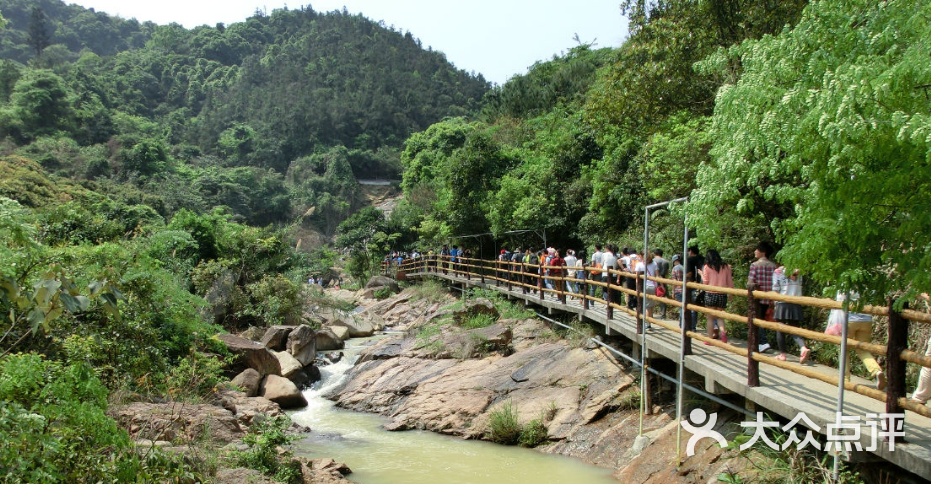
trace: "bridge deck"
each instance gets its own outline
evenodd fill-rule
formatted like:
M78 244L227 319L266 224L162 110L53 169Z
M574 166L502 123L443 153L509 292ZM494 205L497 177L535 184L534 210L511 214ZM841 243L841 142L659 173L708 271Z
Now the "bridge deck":
M700 344L696 340L692 346L693 354L685 357L685 365L688 370L704 377L706 390L712 393L735 393L763 408L786 419L792 419L801 411L825 434L827 424L835 422L838 388L833 385L766 364L760 364L760 387L747 387L747 358L718 348ZM408 273L407 277L431 276L468 286L482 287L553 310L577 314L637 343L642 339L636 332L635 318L615 309L613 318L608 320L604 304L594 303L594 307L587 310L580 303L569 298L565 304L549 294L542 301L537 294L523 294L522 288L514 287L509 291L506 286L450 274L430 273ZM927 479L931 479L931 419L906 411L905 426L905 442L897 438L894 450L890 450L887 443L880 441L873 454ZM678 362L680 350L680 335L667 329L655 326L647 335L645 347L651 357L664 357ZM874 399L849 391L845 395L844 415L864 417L870 413L878 414L885 411L885 404ZM871 430L865 425L861 428L860 441L864 450L871 445ZM816 364L807 367L828 374L836 375L838 369ZM730 340L731 345L746 348L746 343ZM864 458L868 454L853 452L851 458ZM871 383L861 378L852 378L867 386ZM797 361L797 357L788 356L789 360Z

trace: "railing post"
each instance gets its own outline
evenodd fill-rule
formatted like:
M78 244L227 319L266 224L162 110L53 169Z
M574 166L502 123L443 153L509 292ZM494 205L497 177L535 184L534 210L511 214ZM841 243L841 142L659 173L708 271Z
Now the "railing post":
M747 339L748 351L748 381L747 385L750 387L759 387L759 363L753 359L754 352L756 352L758 344L758 332L753 321L757 316L759 308L757 300L753 297L753 288L748 286L748 335Z
M544 263L542 259L538 268L538 278L537 276L538 282L539 298L542 302L545 298L544 285L543 281L544 271Z
M588 298L588 287L589 273L586 266L585 268L583 262L582 274L579 292L579 296L581 297L582 306L584 310L588 310L590 308L589 304L590 302Z
M690 296L691 291L687 289L687 281L683 281L683 285L682 298L683 302L681 306L680 321L681 321L680 326L683 334L682 351L682 358L688 355L692 355L692 338L687 334L691 329L691 311L686 310L687 305L692 303ZM683 280L685 276L683 272Z
M895 414L904 413L903 409L899 404L899 398L906 398L906 365L899 355L908 347L908 341L909 321L902 316L900 312L894 309L895 299L889 298L888 344L885 363L886 367L887 388L886 409L886 414ZM889 422L884 419L884 425Z
M479 269L480 281L483 286L485 283L485 279L486 261L483 259L478 259L479 261Z
M636 330L637 334L643 334L644 328L643 314L641 311L642 306L641 302L642 292L642 282L639 275L634 274L635 280L635 310Z
M522 293L525 295L529 293L528 287L530 279L527 275L527 270L526 263L522 262L520 264L520 269L522 284Z

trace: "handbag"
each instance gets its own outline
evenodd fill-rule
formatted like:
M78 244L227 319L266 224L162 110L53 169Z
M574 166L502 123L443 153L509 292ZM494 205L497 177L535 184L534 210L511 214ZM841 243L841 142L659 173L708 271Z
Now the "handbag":
M704 306L705 304L706 293L704 290L700 290L697 294L695 298L695 302L694 303L699 306Z
M666 290L664 286L662 285L657 285L656 288L656 296L661 297L665 297L666 295Z

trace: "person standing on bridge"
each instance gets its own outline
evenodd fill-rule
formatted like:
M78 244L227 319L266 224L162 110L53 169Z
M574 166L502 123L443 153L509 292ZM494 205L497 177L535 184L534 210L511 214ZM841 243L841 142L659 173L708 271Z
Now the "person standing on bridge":
M774 272L773 291L785 296L799 297L803 295L803 279L797 268L787 276L785 266L780 266ZM775 306L774 317L780 323L792 326L798 327L804 317L803 309L800 305L782 301L777 301ZM804 338L793 333L792 337L800 349L800 364L805 364L808 360L811 351L806 345ZM785 336L784 332L776 331L779 354L776 358L781 361L786 361Z
M600 277L601 273L600 268L602 267L603 259L602 245L597 242L594 246L595 250L591 257L591 267L599 270L591 272L591 277L588 278L593 280L596 276ZM590 283L589 288L589 296L594 297L596 292L596 285Z
M569 268L566 276L573 279L577 277L577 272L575 268L577 264L578 260L575 255L575 251L572 249L567 249L565 258L564 258L566 266ZM569 292L574 294L578 293L578 284L574 281L566 281L566 288Z
M670 266L669 261L663 258L663 250L659 248L653 250L654 257L653 259L657 266L657 273L659 277L664 278L668 277ZM662 312L662 318L666 320L667 312L667 307L666 303L659 303L659 306ZM668 294L668 289L666 284L659 284L663 289L663 294Z
M867 343L872 340L872 323L873 319L872 315L865 313L848 312L847 318L848 338ZM886 379L881 367L877 362L872 353L866 350L854 348L854 350L863 363L870 375L870 379L876 379L876 388L879 390L884 390L886 385ZM831 309L831 316L836 320L840 320L841 324L843 323L843 311L840 309ZM851 373L851 366L849 363L849 352L848 354L848 363L846 366L846 377L848 380ZM838 292L836 298L837 301L845 302L845 297L843 293ZM859 299L859 294L851 292L850 297L853 302Z
M704 284L712 286L729 288L733 287L731 266L723 261L716 249L709 249L706 254L704 266L702 270L702 280ZM720 339L723 343L727 342L725 319L706 314L706 332L708 337L712 339ZM705 301L705 306L709 308L723 311L727 305L727 294L707 290Z
M777 266L768 258L773 252L772 245L762 240L755 249L754 256L758 259L750 265L747 287L753 290L765 292L772 291L773 283L773 274ZM772 300L762 299L758 301L758 309L757 318L763 320L768 320L769 311L773 303ZM764 328L758 327L758 351L762 353L767 351L771 348Z
M602 263L601 282L607 284L612 278L617 277L613 274L609 274L609 270L618 270L616 250L613 244L607 244L604 248L602 255ZM610 292L611 302L617 303L617 291L613 289ZM606 286L602 288L603 294L602 294L604 301L608 300L609 291Z

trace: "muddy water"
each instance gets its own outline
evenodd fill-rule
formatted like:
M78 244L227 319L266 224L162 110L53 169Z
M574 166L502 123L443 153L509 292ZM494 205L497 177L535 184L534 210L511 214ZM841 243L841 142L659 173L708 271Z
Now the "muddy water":
M536 452L528 449L503 446L477 441L470 441L423 431L386 432L380 426L388 420L380 416L339 409L321 396L339 383L354 361L356 353L373 339L353 339L348 342L347 355L340 363L321 368L323 379L304 393L309 403L307 408L291 415L294 421L313 430L306 439L295 443L295 454L316 458L329 457L347 464L354 472L347 477L361 484L509 484L525 483L574 484L580 483L616 484L609 471L584 464L578 460Z

